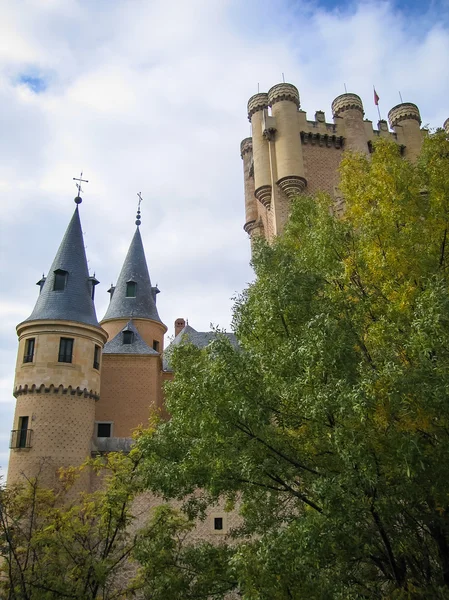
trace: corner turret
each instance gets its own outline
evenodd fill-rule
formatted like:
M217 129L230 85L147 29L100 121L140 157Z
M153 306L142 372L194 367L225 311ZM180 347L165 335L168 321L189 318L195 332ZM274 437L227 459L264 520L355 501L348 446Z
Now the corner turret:
M160 383L164 336L167 328L160 319L156 305L156 299L159 289L151 283L140 231L141 218L139 210L136 222L137 226L115 287L111 286L111 297L109 306L101 323L109 336L109 340L104 349L101 394L101 398L96 407L96 438L100 437L100 424L107 425L111 438L130 438L138 424L147 425L151 411L162 411L162 389ZM123 387L126 387L126 402L123 396Z
M364 110L362 100L357 94L351 93L346 93L336 97L332 103L332 111L334 119L334 123L337 124L341 121L343 135L345 139L345 148L354 151L361 152L366 154L369 153L364 122Z
M19 342L14 391L17 401L10 446L11 450L8 475L8 484L20 482L22 476L31 477L39 476L41 485L55 485L57 468L80 465L89 455L95 417L95 404L99 397L100 383L101 354L108 335L98 324L93 301L93 289L98 282L95 277L89 277L78 207L81 198L77 197L77 207L54 259L48 275L39 281L40 293L31 316L17 326ZM79 490L89 485L85 479L78 481Z
M421 120L419 109L414 103L402 103L393 107L388 114L390 125L396 134L398 143L405 147L404 156L410 160L416 160L420 152L423 138L423 134L420 128Z

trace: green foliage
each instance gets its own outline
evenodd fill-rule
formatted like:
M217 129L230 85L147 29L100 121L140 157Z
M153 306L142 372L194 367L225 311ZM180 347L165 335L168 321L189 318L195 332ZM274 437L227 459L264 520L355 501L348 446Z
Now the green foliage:
M380 139L372 156L349 155L343 160L341 188L347 205L344 219L333 218L330 199L324 195L297 199L285 234L269 246L259 241L254 251L255 282L235 301L234 328L241 347L237 351L223 335L202 351L186 343L177 347L170 358L177 376L167 387L167 403L172 419L140 438L146 486L170 498L184 499L191 514L201 516L204 506L223 496L239 509L243 520L237 537L222 556L222 573L231 567L244 599L449 598L449 288L447 237L449 222L449 143L442 132L426 138L418 165L402 160L396 146Z
M137 469L139 458L138 452L134 451L128 456L110 453L106 458L95 459L80 469L71 469L60 474L63 484L59 490L48 490L39 486L39 478L26 481L25 485L0 489L0 540L1 545L0 582L0 597L12 600L45 600L64 598L83 599L108 599L125 597L136 589L130 558L137 541L137 536L130 533L132 502L136 491ZM104 479L104 490L89 494L84 494L75 502L75 497L70 501L70 484L88 467ZM125 576L126 570L131 569L130 574Z
M145 595L152 600L191 600L205 598L222 598L224 594L236 585L230 564L231 550L224 544L215 545L189 537L194 526L193 522L188 520L177 511L165 504L155 509L148 531L142 531L141 540L134 553L141 565L140 578Z

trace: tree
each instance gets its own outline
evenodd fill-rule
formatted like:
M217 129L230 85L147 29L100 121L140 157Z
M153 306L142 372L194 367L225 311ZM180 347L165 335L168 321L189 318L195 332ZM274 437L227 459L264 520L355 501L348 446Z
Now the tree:
M243 522L224 559L233 569L237 588L245 599L325 598L449 598L449 276L448 272L449 182L449 143L442 131L426 138L420 159L416 166L402 159L396 145L380 139L371 157L347 155L341 166L341 188L347 206L343 219L335 219L328 196L300 197L294 204L286 233L269 246L259 241L254 251L255 282L235 301L234 328L240 346L237 350L221 335L203 351L187 343L177 346L171 358L176 375L167 388L167 406L172 419L140 437L146 486L168 498L184 499L188 514L199 517L207 505L222 497L241 512Z
M136 491L138 453L133 450L128 457L114 452L105 457L90 461L81 470L90 467L104 479L105 489L91 494L83 494L76 503L73 497L70 503L70 489L80 470L72 468L61 472L61 487L57 490L49 490L39 486L39 477L26 480L24 485L0 489L0 596L12 600L41 600L67 598L88 600L122 598L139 588L136 576L136 567L131 564L132 553L138 540L138 535L131 532L130 527L133 518L131 512L132 504Z
M58 600L62 598L81 600L111 600L134 597L156 600L190 600L219 597L222 592L236 586L228 559L230 552L228 547L196 542L189 537L194 523L173 507L162 504L151 510L146 506L143 522L134 501L142 492L139 473L140 451L134 448L129 455L114 453L89 461L80 468L61 469L61 487L50 491L38 485L40 478L27 479L23 485L0 489L0 597L10 600ZM100 491L77 497L72 491L72 484L87 467L103 479Z

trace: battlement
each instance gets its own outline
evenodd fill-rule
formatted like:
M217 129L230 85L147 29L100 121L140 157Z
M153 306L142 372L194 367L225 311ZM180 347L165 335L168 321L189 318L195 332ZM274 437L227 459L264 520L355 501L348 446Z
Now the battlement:
M294 103L299 109L300 105L300 99L298 89L294 85L287 83L279 83L272 87L268 92L269 105L272 106L277 102L282 101L289 101Z
M334 99L332 103L332 111L334 118L339 116L343 112L352 109L359 110L363 117L364 113L363 104L361 99L358 95L351 93L346 93L341 95Z
M411 103L402 103L395 106L389 111L388 116L389 121L392 128L393 128L403 121L412 119L417 121L420 126L421 122L420 112L418 108L415 104Z
M253 114L268 107L269 105L268 93L259 93L254 95L249 99L247 107L248 119L251 121Z
M288 217L291 199L304 191L312 194L319 191L325 191L335 198L338 213L342 208L343 202L338 192L338 170L343 150L349 150L368 155L373 151L375 140L381 137L392 140L398 145L404 157L413 161L417 158L425 132L420 129L421 121L419 109L415 104L408 102L395 106L388 112L388 121L380 119L375 130L372 121L365 119L362 98L353 92L341 94L334 99L331 105L333 122L326 122L325 111L317 110L314 119L308 119L305 111L301 110L299 90L292 84L283 82L272 86L267 93L261 92L251 97L248 102L248 117L252 126L252 137L243 139L239 148L244 165L246 219L244 228L251 236L262 234L268 239L281 233ZM444 127L449 136L449 118L444 122Z

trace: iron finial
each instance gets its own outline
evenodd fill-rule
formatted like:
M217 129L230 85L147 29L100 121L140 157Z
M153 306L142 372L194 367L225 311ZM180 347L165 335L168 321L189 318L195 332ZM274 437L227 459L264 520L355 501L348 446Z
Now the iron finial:
M141 216L140 205L143 199L141 195L141 193L140 191L137 195L139 199L138 203L138 207L137 212L135 224L138 226L140 226L141 222Z
M86 180L82 179L83 174L82 170L79 178L73 178L73 180L77 181L76 185L78 192L78 193L74 200L77 205L78 205L82 202L81 193L83 191L81 187L81 183L83 182L88 183L88 180Z

